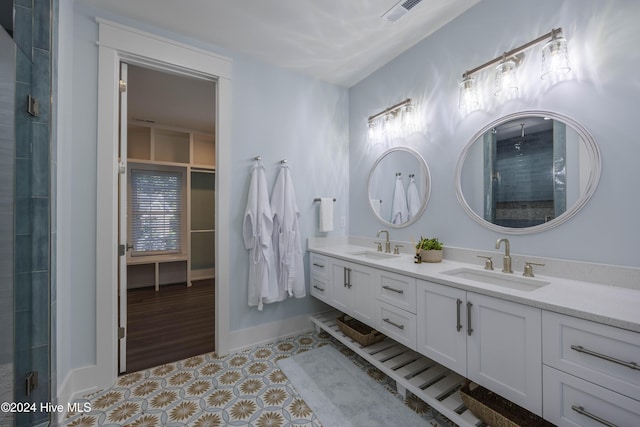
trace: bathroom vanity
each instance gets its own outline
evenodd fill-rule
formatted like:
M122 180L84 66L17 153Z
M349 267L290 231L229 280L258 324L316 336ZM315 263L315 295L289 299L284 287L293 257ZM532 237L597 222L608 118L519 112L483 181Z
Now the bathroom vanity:
M317 327L328 332L396 381L400 394L409 390L459 425L476 425L478 419L463 406L457 389L468 378L557 425L640 425L640 290L548 276L523 277L521 263L515 263L513 274L485 270L482 260L475 264L445 258L444 262L415 264L411 253L378 253L372 240L346 239L309 239L311 295L384 333L389 339L364 348L341 333L335 322L338 312L333 311L312 316Z

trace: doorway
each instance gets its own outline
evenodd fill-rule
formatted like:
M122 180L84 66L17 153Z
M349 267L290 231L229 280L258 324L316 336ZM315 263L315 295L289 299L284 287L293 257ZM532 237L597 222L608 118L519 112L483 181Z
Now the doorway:
M216 89L216 82L131 64L121 63L121 133L119 155L123 173L119 175L120 209L120 244L124 251L119 267L120 373L132 372L214 351L215 309L215 255Z

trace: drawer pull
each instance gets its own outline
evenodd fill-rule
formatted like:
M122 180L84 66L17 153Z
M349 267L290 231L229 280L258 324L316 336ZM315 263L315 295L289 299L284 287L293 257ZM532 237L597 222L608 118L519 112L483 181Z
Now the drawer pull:
M324 265L316 263L313 263L314 266L320 268L324 268Z
M404 292L404 290L401 290L390 287L384 284L383 289L387 290L401 294L405 293Z
M404 325L400 325L393 322L387 318L383 318L383 321L392 325L402 330L404 329Z
M572 404L571 409L578 413L594 420L606 426L611 427L618 427L617 425L597 416L585 410L582 406L573 405Z
M462 300L458 299L457 299L456 303L457 307L457 323L456 328L458 332L462 329L461 320L461 308Z
M583 353L599 358L618 364L622 365L634 370L640 370L640 365L634 362L627 362L599 353L586 349L581 346L577 345L570 345L571 349L575 350L575 351Z
M325 289L320 287L316 285L313 285L313 288L317 289L321 291L324 291Z

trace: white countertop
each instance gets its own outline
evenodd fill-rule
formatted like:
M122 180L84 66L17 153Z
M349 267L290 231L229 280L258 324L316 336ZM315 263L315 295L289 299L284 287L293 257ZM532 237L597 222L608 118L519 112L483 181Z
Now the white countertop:
M345 242L324 242L320 244L309 242L309 251L417 278L465 290L516 302L543 309L634 331L640 333L640 290L599 284L535 274L535 278L550 283L532 291L524 291L443 274L443 272L463 267L480 271L484 271L482 266L443 259L441 263L424 263L416 264L411 254L404 253L389 259L369 259L352 253L367 250L371 250L372 246L366 247ZM493 272L500 274L504 274L506 278L518 276L522 277L522 270L509 274L500 272L500 263Z

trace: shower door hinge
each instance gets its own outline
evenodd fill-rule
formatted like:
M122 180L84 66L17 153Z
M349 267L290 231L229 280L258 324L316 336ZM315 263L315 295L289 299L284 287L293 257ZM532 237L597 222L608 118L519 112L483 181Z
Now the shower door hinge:
M35 98L28 94L27 99L27 111L31 116L38 117L39 115L39 101Z
M26 383L26 396L29 396L32 392L34 390L38 387L38 371L32 371L27 374L25 379Z
M119 80L119 92L123 93L126 92L127 86L127 85L126 81L123 80Z
M123 339L125 336L125 328L123 327L119 327L118 330L118 339Z

